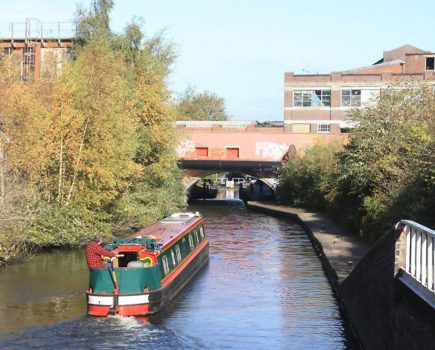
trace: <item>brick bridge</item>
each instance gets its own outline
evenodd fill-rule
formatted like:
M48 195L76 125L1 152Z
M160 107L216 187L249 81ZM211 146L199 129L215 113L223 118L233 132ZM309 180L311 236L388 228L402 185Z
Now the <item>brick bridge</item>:
M345 143L346 134L334 133L315 134L289 133L284 131L284 127L279 125L259 126L256 122L246 121L209 122L187 121L177 121L176 128L179 140L177 150L179 166L187 171L184 180L185 187L189 188L202 177L219 172L236 172L257 177L268 184L272 183L271 179L276 178L278 171L287 160L290 153L300 153L316 143L326 143L337 140Z

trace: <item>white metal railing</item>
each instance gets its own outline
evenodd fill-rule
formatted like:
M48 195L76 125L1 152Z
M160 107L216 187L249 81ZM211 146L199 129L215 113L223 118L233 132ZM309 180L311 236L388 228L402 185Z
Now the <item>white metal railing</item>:
M406 256L405 271L433 293L435 293L434 283L435 279L435 231L412 221L406 220L402 220L401 223L407 225L405 226L406 240Z
M8 34L1 33L0 37L15 40L25 39L26 40L63 39L74 38L76 35L76 27L74 22L41 22L40 20L33 18L27 18L25 22L19 22L10 23Z

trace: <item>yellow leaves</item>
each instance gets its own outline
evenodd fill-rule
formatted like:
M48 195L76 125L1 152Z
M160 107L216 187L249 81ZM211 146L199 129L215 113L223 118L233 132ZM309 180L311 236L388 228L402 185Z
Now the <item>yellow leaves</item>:
M173 198L162 206L166 208L183 202L183 194L174 152L175 134L173 122L175 118L165 81L168 70L164 69L166 62L158 62L157 50L151 54L144 50L135 52L136 63L132 66L125 58L125 54L100 37L95 37L79 50L76 60L66 63L61 73L52 81L22 83L5 79L0 70L1 93L0 106L2 127L12 139L7 151L9 168L24 178L36 199L59 208L70 207L77 205L105 217L110 216L110 210L123 198L124 205L144 211L146 206L157 205L155 212L161 212L161 199L165 196ZM146 202L141 199L145 188L158 191L160 198Z
M3 130L11 139L7 152L11 169L16 170L23 167L27 175L41 166L36 164L35 160L39 159L41 162L45 159L42 158L43 153L38 142L42 132L39 122L41 116L46 115L46 106L41 102L46 89L41 89L41 86L37 84L23 84L16 82L3 87L4 94L0 102L0 106Z
M175 143L174 116L166 81L174 55L170 44L166 44L161 37L141 41L139 31L129 38L97 30L84 37L77 37L76 60L65 63L59 76L48 68L45 81L21 83L13 79L13 67L0 64L0 131L11 140L5 149L8 172L13 173L13 178L19 180L26 198L16 202L37 211L30 224L30 231L26 231L27 242L41 245L59 245L83 242L86 237L114 223L136 226L184 204L184 193L175 159L174 147ZM127 38L127 44L136 39L135 46L122 44ZM126 52L126 48L134 48L134 52ZM89 19L85 16L79 20Z
M121 58L117 58L108 46L100 42L83 49L82 54L77 61L66 66L61 76L51 84L32 82L25 84L14 82L2 86L2 99L0 103L2 114L2 126L12 141L7 151L11 170L26 176L32 185L39 189L43 198L49 201L54 198L59 198L59 203L67 203L77 197L92 198L92 205L104 205L115 198L119 190L128 187L128 178L134 173L138 172L138 166L134 163L136 122L131 112L126 114L124 107L129 100L127 84L123 76L124 69Z

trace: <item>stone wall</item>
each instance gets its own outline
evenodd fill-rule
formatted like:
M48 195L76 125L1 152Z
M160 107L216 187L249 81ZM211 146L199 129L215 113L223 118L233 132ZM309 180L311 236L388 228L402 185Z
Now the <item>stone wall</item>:
M379 240L375 244L347 278L340 284L338 293L340 301L344 308L347 316L352 325L360 343L364 349L429 349L434 347L435 341L435 310L432 304L421 298L400 275L395 275L395 244L402 231L402 226L389 231Z

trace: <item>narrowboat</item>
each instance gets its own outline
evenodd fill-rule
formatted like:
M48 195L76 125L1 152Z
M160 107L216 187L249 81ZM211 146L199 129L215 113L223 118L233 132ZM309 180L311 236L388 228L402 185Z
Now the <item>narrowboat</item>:
M140 316L154 314L166 306L208 261L209 243L205 235L203 224L204 218L198 213L188 213L173 214L148 227L144 227L134 234L125 239L117 239L104 247L117 254L118 258L112 258L112 263L109 268L91 270L89 286L87 293L87 309L89 315L98 316L106 316L110 314L115 314L123 316Z

